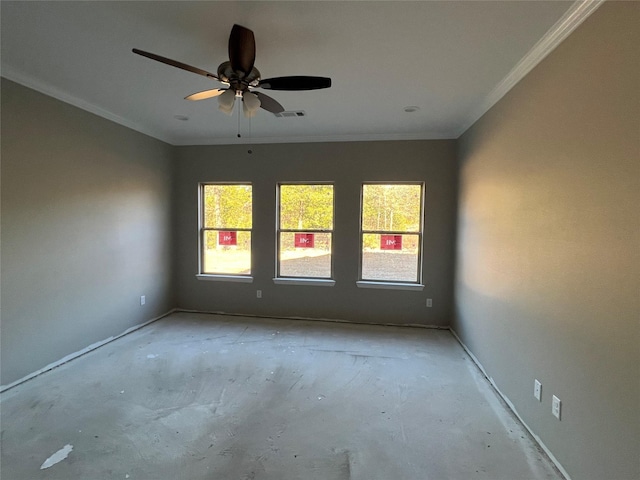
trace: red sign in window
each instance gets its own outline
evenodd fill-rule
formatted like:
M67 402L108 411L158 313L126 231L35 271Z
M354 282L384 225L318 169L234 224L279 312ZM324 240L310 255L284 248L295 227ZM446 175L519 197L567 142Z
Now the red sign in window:
M237 245L237 231L219 231L218 241L218 245L233 246Z
M380 245L380 249L385 250L402 250L402 235L381 235Z
M295 233L295 248L314 248L314 233Z

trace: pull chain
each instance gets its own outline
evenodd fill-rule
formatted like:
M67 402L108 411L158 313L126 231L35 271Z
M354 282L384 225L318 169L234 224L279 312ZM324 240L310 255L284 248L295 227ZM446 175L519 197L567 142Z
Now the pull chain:
M240 121L241 107L240 102L241 104L241 97L239 100L238 98L236 102L237 106L237 137L240 138L241 138L240 129Z
M253 153L252 150L251 142L252 138L252 127L251 129L252 123L252 119L250 116L248 120L249 140L249 145L248 154L252 154Z

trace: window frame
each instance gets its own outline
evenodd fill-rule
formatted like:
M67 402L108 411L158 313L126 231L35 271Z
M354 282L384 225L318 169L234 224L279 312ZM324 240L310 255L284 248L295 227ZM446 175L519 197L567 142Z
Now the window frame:
M276 235L275 276L273 280L275 284L306 285L321 286L335 286L334 271L334 255L335 219L335 182L331 181L284 181L276 183L276 218L275 225ZM281 228L281 187L290 185L297 186L311 186L320 185L332 187L332 229L295 229ZM330 269L330 277L288 276L281 275L280 266L281 233L328 233L331 237L330 256L331 254Z
M218 281L241 282L249 283L253 282L253 186L252 182L239 181L237 182L199 182L198 187L198 271L196 276L199 280ZM237 227L229 227L221 228L205 226L205 207L204 203L205 197L204 191L207 186L251 186L251 228ZM221 272L215 273L204 272L204 259L206 242L205 239L206 234L211 231L215 232L226 231L249 232L251 239L249 254L250 254L249 270L249 274L237 273L225 273Z
M423 265L424 235L425 209L425 181L365 181L361 183L360 194L359 244L358 280L355 284L361 288L380 288L406 290L424 290L423 277L422 279ZM420 185L420 208L419 229L417 232L407 231L368 230L363 228L364 216L364 191L366 185ZM364 236L365 234L386 235L418 235L418 258L416 264L417 272L416 281L363 279Z

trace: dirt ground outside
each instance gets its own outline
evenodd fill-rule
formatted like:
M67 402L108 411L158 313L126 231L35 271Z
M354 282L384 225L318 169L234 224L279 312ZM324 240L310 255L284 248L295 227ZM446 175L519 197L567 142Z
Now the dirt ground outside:
M410 253L372 251L364 253L362 279L413 282L418 281L417 268L417 253ZM289 277L307 277L328 278L330 274L331 259L329 254L322 251L295 251L284 253L281 265L281 275ZM205 271L215 273L214 264L219 268L217 273L238 274L250 274L250 255L248 251L228 251L221 255L214 250L208 250L205 256Z

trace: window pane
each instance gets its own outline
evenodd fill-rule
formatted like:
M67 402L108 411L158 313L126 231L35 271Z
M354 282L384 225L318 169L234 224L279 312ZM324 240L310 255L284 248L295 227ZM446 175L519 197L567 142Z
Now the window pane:
M329 230L333 229L333 185L280 185L280 229L306 229Z
M204 192L203 204L204 212L204 228L224 228L228 229L247 228L252 228L252 189L251 185L204 185Z
M331 278L331 247L332 235L329 233L304 233L282 232L280 235L280 276L291 277L300 277Z
M388 231L419 232L421 221L420 217L421 203L421 185L406 185L398 184L394 185L370 184L363 184L363 191L362 230Z
M363 234L362 271L362 280L369 280L394 281L401 282L418 282L419 236L410 234L398 235Z
M204 243L202 263L203 267L202 273L221 274L244 274L249 275L251 272L251 232L243 231L226 231L208 230L204 232Z

